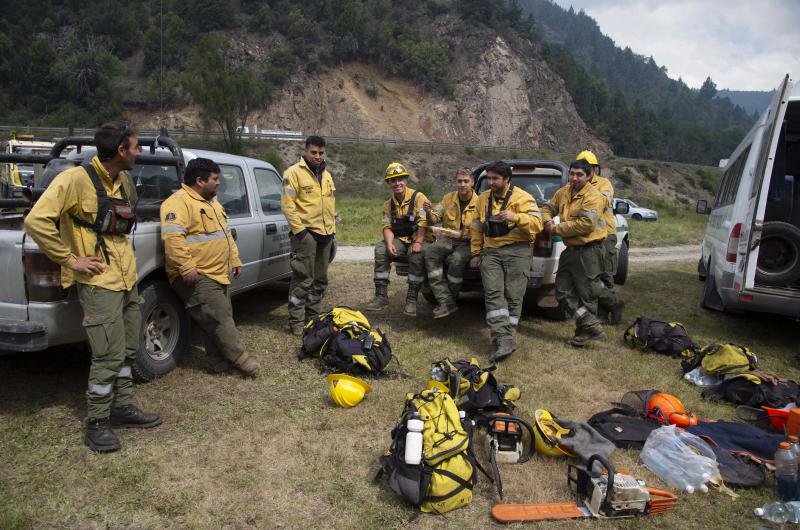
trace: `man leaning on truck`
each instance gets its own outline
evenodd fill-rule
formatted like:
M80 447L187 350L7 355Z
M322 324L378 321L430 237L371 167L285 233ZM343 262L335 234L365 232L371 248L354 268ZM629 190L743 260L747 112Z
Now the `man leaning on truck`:
M141 299L138 294L136 261L128 235L134 224L128 199L131 195L129 180L123 172L132 168L140 150L135 130L121 123L107 123L97 129L94 136L97 153L88 164L66 170L57 176L35 204L25 220L25 230L35 241L48 258L61 266L62 287L67 288L77 283L77 293L84 317L83 322L92 352L87 394L87 413L84 442L94 451L111 452L120 449L120 443L111 426L145 428L153 427L162 423L159 415L140 411L133 403L132 366L139 347L141 317L140 308Z

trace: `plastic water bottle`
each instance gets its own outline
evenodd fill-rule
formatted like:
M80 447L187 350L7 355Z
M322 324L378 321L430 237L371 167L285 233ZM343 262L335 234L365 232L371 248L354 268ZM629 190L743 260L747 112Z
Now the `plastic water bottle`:
M789 442L781 442L778 449L775 454L775 473L777 481L778 491L778 495L782 502L787 502L797 500L798 478L798 457L793 451Z
M423 446L422 445L423 438L422 431L424 425L423 421L419 419L419 414L415 412L410 417L407 422L407 431L405 443L405 447L404 460L406 464L413 465L417 465L421 463Z
M793 511L782 502L778 501L773 501L760 508L755 508L753 513L757 516L774 523L785 523L790 521L793 517Z

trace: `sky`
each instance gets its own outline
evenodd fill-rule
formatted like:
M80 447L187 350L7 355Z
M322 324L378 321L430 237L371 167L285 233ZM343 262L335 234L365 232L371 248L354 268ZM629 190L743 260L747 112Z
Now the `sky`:
M611 38L621 48L630 47L635 54L653 57L658 66L666 66L669 76L674 79L681 78L690 87L699 88L709 75L720 89L745 90L771 90L777 87L787 72L795 79L800 78L800 0L554 0L564 8L582 9L597 22L602 32Z

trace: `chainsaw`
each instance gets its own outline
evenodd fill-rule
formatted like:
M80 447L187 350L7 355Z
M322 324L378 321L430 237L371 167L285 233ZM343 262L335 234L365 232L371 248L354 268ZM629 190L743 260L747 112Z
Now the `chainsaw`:
M500 498L503 498L504 488L498 464L526 463L535 453L533 428L528 422L518 417L505 413L496 413L488 417L486 432L485 443L486 452L493 470L494 479ZM527 431L527 437L524 438L524 431ZM527 449L525 445L525 439L527 443Z
M569 465L567 481L570 488L576 495L578 503L504 504L497 504L492 509L492 517L499 522L504 523L572 519L620 518L662 513L672 510L677 502L677 497L671 493L643 486L639 481L627 474L619 473L600 455L592 455L585 466ZM601 472L594 471L593 466L596 461L602 468Z

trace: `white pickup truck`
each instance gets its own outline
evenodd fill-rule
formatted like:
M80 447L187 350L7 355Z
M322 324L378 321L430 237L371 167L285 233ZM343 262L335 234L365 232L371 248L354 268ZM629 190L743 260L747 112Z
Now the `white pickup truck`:
M261 160L202 150L183 150L170 138L162 135L157 138L139 138L144 151L129 174L138 196L135 200L139 221L133 235L142 304L141 346L133 369L139 379L148 380L171 371L186 347L189 335L189 318L181 303L169 286L164 269L164 255L158 213L160 203L179 187L186 162L197 157L213 159L221 168L221 183L216 197L228 212L230 229L237 242L242 263L241 276L232 282L232 295L253 289L268 282L288 279L291 273L289 265L289 228L280 208L281 179L273 166ZM60 283L60 267L47 258L23 229L25 202L0 200L0 208L6 208L0 216L0 262L5 273L0 288L0 350L7 352L33 352L52 346L86 341L81 311L74 288L63 290ZM66 138L55 145L49 157L56 166L77 165L95 154L90 138ZM79 146L65 159L59 159L59 154L69 145ZM14 205L23 209L8 209Z

